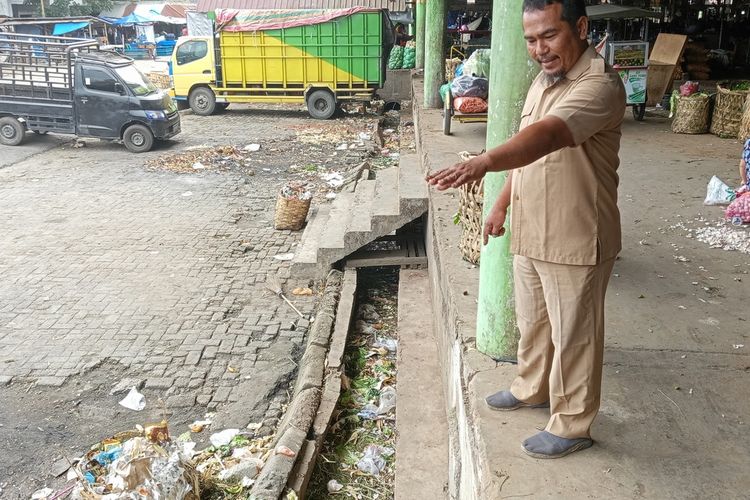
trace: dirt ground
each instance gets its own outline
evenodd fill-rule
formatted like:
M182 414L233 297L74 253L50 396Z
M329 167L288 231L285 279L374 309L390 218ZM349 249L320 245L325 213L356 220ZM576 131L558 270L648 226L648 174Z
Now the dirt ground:
M274 231L273 214L278 189L287 182L309 183L319 204L338 189L322 176L343 173L364 161L376 166L395 161L375 144L379 116L368 114L347 115L326 122L310 119L300 107L233 106L227 112L206 118L184 113L182 134L146 154L133 155L117 144L87 139L85 148L73 149L70 136L29 136L26 143L0 158L0 212L7 217L0 232L0 406L0 499L29 498L36 489L63 485L67 460L81 456L94 444L119 432L168 419L174 437L188 430L188 424L212 411L214 426L192 437L201 449L212 432L254 424L257 434L271 434L281 415L306 338L308 323L267 290L267 276L277 275L289 296L308 320L314 312L317 296L291 296L292 288L309 286L289 275L289 260L276 258L294 252L302 232ZM146 408L138 413L117 405L125 393L109 394L122 379L132 379L146 397ZM254 142L260 145L258 152L245 149Z

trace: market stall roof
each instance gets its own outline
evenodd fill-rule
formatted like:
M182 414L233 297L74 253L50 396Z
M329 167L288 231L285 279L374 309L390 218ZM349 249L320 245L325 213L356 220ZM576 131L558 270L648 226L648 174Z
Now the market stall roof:
M155 22L157 22L134 13L129 14L129 15L116 20L114 23L119 26L134 25L145 25L152 24Z
M61 35L76 31L85 28L91 24L88 22L66 22L64 23L56 23L54 26L52 35Z
M5 26L36 25L45 25L67 23L95 23L114 24L109 20L92 16L81 16L77 17L29 17L17 18L9 17L0 19L0 25Z
M601 4L586 7L587 15L590 20L607 19L626 19L649 18L661 18L661 13L653 11L632 7L609 4Z
M357 7L365 7L379 9L386 9L399 12L407 10L407 0L198 0L196 11L201 12L209 12L219 9L342 9Z
M128 5L124 11L124 17L133 14L147 19L153 22L158 22L170 24L186 24L186 11L187 7L183 5L162 3L140 3Z

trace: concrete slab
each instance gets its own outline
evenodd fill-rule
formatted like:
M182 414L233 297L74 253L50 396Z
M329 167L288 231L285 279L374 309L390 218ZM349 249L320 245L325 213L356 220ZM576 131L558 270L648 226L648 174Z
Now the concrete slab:
M623 128L620 204L623 224L623 250L614 270L607 298L607 330L602 408L592 430L595 447L558 461L533 460L522 452L520 442L546 424L548 413L544 410L521 410L509 413L491 412L483 403L484 396L509 385L515 373L514 365L498 365L474 349L478 269L462 260L457 248L461 229L449 220L459 205L455 193L431 191L427 240L433 301L449 411L450 449L449 493L457 498L713 498L745 498L750 484L747 468L750 457L747 417L750 413L750 350L736 345L750 345L743 297L748 297L749 256L710 248L687 232L721 217L720 209L701 206L706 183L713 173L730 180L735 177L737 142L709 136L682 136L670 134L667 121L653 116L638 124L627 114ZM484 146L484 124L455 124L452 137L443 136L440 110L417 111L417 144L429 170L439 169L455 162L458 150L480 151ZM418 84L414 102L422 102Z
M376 171L376 193L375 204L373 211L373 216L399 216L399 210L398 175L398 169L394 167Z
M397 365L399 374L397 391L398 401L396 412L397 431L396 454L395 499L429 498L434 499L447 498L448 456L448 431L445 398L441 384L435 382L440 380L441 367L432 325L433 312L429 298L429 277L426 270L401 270L399 279L398 314L399 344Z

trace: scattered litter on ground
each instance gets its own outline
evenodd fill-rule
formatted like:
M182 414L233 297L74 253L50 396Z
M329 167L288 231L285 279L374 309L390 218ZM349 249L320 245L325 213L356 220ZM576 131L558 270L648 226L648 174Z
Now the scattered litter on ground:
M309 296L313 295L313 291L309 288L297 288L293 289L292 294L298 296Z
M255 143L251 144L247 144L243 149L245 151L252 152L256 152L260 150L262 145Z
M745 345L743 344L733 344L733 348L736 349L740 349L745 347Z
M146 405L145 397L143 394L139 393L135 386L133 386L125 397L125 398L118 402L123 407L136 411L140 411L144 409Z
M210 435L210 441L213 446L218 447L224 446L229 444L235 436L239 435L239 429L227 429L220 432Z
M274 255L274 259L281 261L291 261L294 257L295 253L286 253L282 254Z
M393 455L394 450L390 448L386 448L376 445L371 444L365 448L363 456L357 463L357 468L361 471L372 475L377 476L382 472L386 465L386 461L385 458Z

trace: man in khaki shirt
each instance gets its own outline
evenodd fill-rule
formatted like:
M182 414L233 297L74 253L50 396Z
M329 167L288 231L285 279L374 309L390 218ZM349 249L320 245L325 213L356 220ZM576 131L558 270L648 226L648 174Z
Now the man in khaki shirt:
M617 202L620 130L625 108L625 92L618 74L606 65L587 42L588 23L584 0L524 0L523 28L529 54L543 69L530 88L523 108L520 131L507 142L475 158L429 175L427 180L441 190L481 179L488 171L510 171L505 186L486 219L484 229L485 245L489 236L503 236L507 210L511 205L511 250L514 256L514 278L517 320L521 335L518 351L518 374L510 388L487 397L487 404L495 410L513 410L523 407L550 407L551 417L545 430L523 441L523 451L536 458L557 458L592 445L589 431L600 405L604 334L604 297L614 261L621 248L620 218Z

